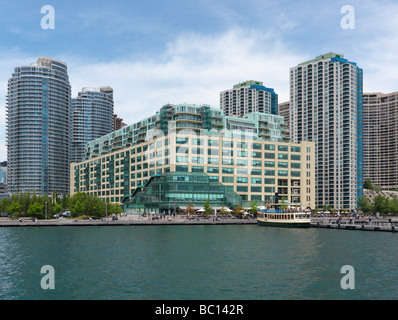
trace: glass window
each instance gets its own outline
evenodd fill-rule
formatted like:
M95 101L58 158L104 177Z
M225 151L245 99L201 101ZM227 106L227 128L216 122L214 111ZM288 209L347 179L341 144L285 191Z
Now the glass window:
M291 168L298 169L302 168L301 167L301 163L296 163L292 162L291 164Z
M278 176L288 176L288 171L284 170L279 170L278 172Z
M207 173L219 173L219 167L208 167L207 169Z
M247 192L248 191L248 187L246 186L237 186L237 192Z
M264 179L264 184L274 185L275 183L275 179L267 178Z
M234 181L234 177L228 176L223 176L222 178L222 182L225 183L233 183Z
M275 167L275 161L265 161L264 163L264 167Z
M278 162L278 168L288 168L288 162Z
M265 153L264 156L265 159L275 159L275 154L273 153Z
M284 160L288 160L288 154L278 154L278 159Z
M253 178L252 176L251 181L251 183L254 184L261 184L262 182L262 178Z
M248 183L248 178L246 177L236 177L236 182L239 183Z
M294 154L291 154L291 160L296 161L301 161L301 155L297 154L298 155Z
M299 171L291 171L291 176L294 177L300 177L301 172Z
M192 172L198 172L203 173L204 171L204 167L202 166L192 166L191 171Z
M287 152L288 152L288 146L284 145L278 145L278 151Z
M297 146L291 146L291 152L293 152L300 153L301 151L301 147Z
M234 173L234 169L232 168L222 168L222 173L225 174L232 174Z
M251 188L251 192L255 192L260 193L262 192L261 188L262 190L262 187L252 186Z
M265 150L275 150L275 145L273 145L265 144L264 147Z
M275 176L275 170L264 170L264 175L267 176Z

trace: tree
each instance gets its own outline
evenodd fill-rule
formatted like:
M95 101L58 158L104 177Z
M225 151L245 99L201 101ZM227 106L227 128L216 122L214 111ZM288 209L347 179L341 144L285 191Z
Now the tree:
M242 218L242 215L244 211L244 209L241 204L241 202L239 202L235 207L233 211L234 215L235 215L240 218Z
M373 186L371 181L368 177L367 179L365 179L363 186L364 189L373 189Z
M365 197L361 197L358 202L358 206L363 213L367 214L372 211L372 206L369 199Z
M57 203L56 202L53 206L53 210L52 210L54 214L60 213L62 211L62 207L61 204Z
M214 212L212 207L211 206L209 198L208 198L204 204L203 206L204 208L204 213L208 214L212 214Z
M21 212L21 205L18 203L14 201L6 208L6 212L11 215L15 215Z
M258 214L257 213L257 207L258 201L256 200L252 203L251 203L249 211L250 212L254 215Z
M78 199L74 205L71 210L74 216L78 216L78 215L83 213L84 211L84 206Z
M195 211L194 206L192 202L189 202L187 205L187 207L185 211L185 213L189 215L195 213Z
M37 202L36 202L29 206L27 214L31 217L35 217L39 219L43 219L44 217L43 210L44 212L44 205L41 204Z

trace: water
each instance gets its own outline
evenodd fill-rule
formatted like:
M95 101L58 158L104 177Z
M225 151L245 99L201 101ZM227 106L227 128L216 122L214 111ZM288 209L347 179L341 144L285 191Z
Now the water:
M392 233L318 229L287 229L260 227L256 225L229 225L225 226L151 226L117 227L76 227L0 228L0 299L57 299L68 300L77 299L142 300L147 299L176 300L180 299L197 300L229 300L318 299L398 299L398 273L398 235ZM339 284L343 276L340 272L343 265L352 265L355 270L355 290L343 290ZM44 275L39 272L44 265L52 265L55 271L55 290L43 290L39 283Z

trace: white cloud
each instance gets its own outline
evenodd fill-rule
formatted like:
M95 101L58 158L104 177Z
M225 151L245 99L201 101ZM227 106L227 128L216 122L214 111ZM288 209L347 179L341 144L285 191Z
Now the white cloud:
M265 86L273 88L280 96L280 102L288 100L289 80L289 68L306 59L305 57L295 54L270 34L233 29L225 33L211 36L205 36L195 33L186 33L179 36L172 42L168 43L164 53L145 61L132 61L126 60L92 64L72 59L67 59L74 96L83 86L95 86L108 85L114 88L115 106L115 113L124 118L127 123L132 123L153 114L163 105L167 103L179 103L208 104L214 107L219 107L219 92L230 88L236 83L247 80L256 80L263 81ZM153 52L148 55L153 56Z

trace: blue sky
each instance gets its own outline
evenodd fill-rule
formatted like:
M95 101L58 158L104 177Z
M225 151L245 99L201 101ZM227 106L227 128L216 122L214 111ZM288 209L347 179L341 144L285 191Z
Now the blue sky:
M0 98L3 102L0 114L0 161L6 160L5 135L5 98L8 80L15 66L28 65L42 55L67 62L74 97L82 87L108 85L114 88L115 102L115 112L129 124L153 114L165 103L181 103L208 104L219 108L219 92L239 82L252 79L263 81L265 85L274 88L279 95L279 102L287 101L289 96L289 68L329 51L341 53L364 69L364 92L387 92L398 91L398 1L349 1L282 0L278 1L256 0L247 1L225 0L192 0L112 1L98 0L64 1L0 0ZM55 30L43 30L39 24L43 15L39 12L43 5L52 5L55 10ZM347 4L355 8L355 30L343 30L339 23L344 15L339 12Z

